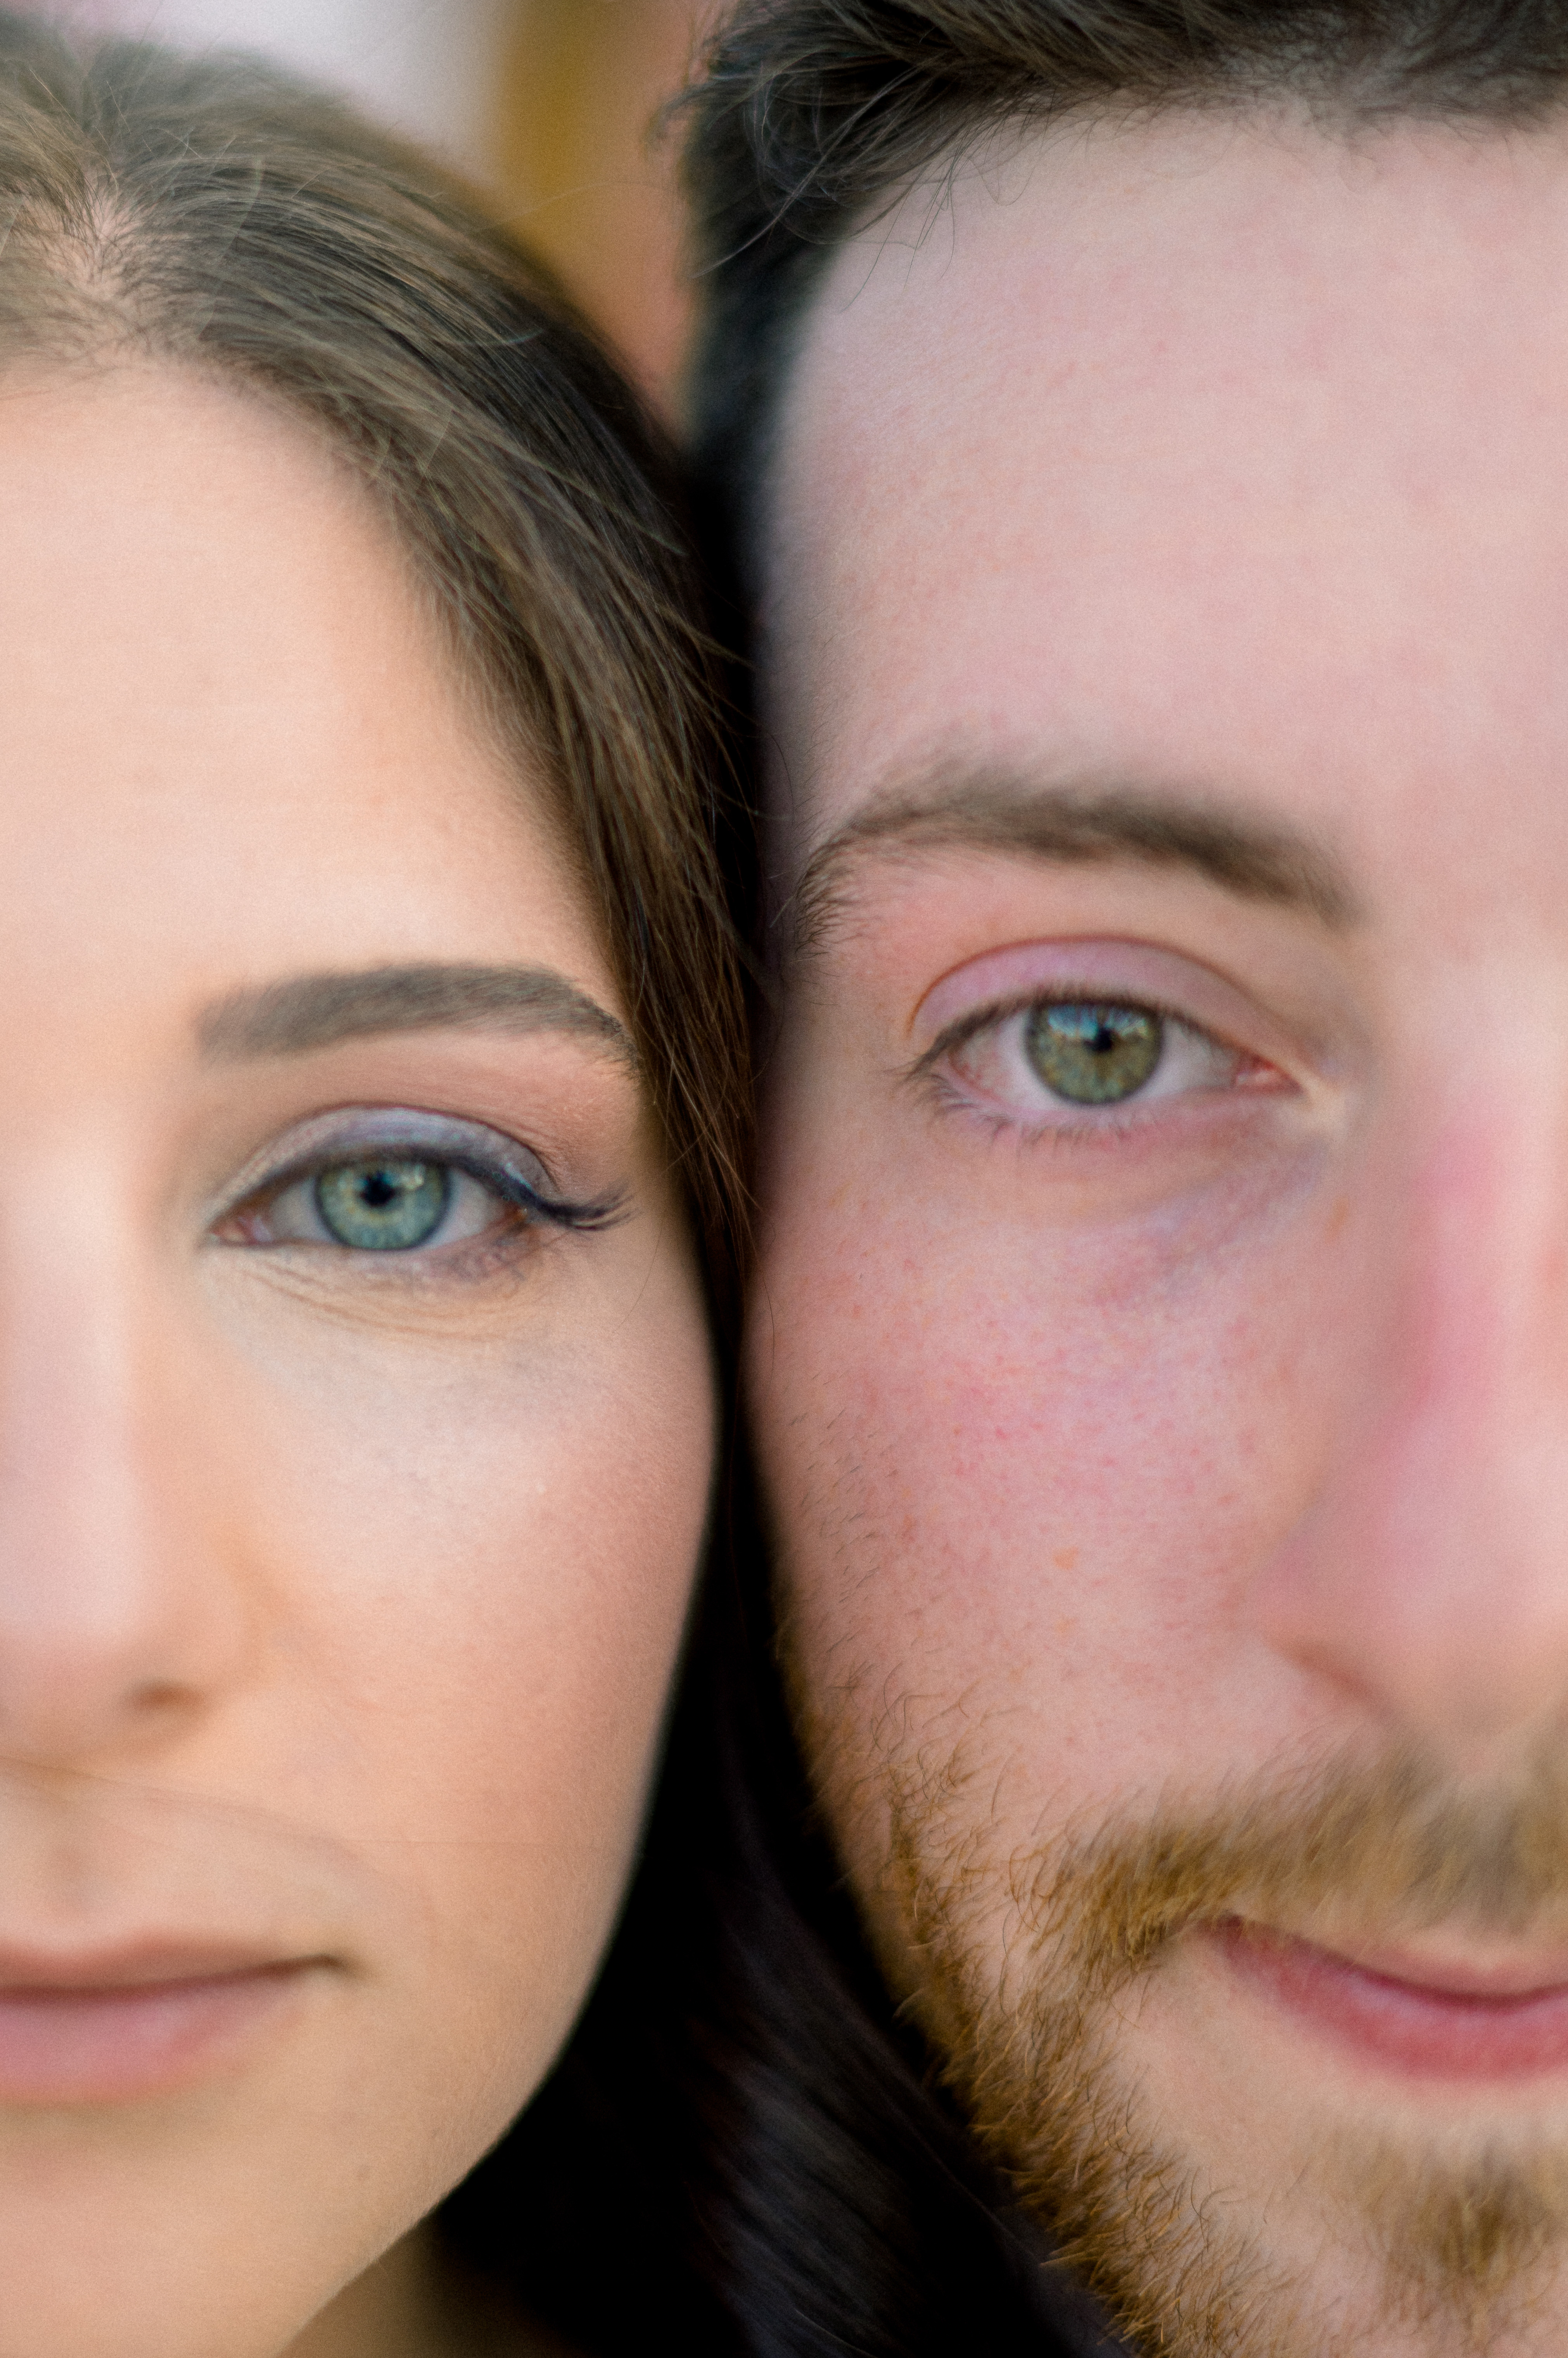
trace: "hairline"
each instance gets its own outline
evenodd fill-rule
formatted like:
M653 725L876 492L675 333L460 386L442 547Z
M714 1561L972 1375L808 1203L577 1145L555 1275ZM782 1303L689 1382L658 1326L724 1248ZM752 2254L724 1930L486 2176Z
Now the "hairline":
M784 416L815 311L837 266L851 245L928 190L931 209L921 235L950 199L957 172L990 143L1041 141L1073 126L1150 122L1176 114L1228 115L1239 122L1291 118L1331 143L1382 135L1413 124L1502 135L1568 116L1568 75L1552 94L1467 105L1392 88L1379 101L1353 76L1270 75L1259 68L1229 81L1210 70L1162 90L1042 92L1038 101L998 108L979 99L955 110L945 133L925 154L844 209L829 233L806 243L766 275L772 298L757 395L734 454L745 461L739 481L732 471L728 489L732 547L745 590L756 610L768 572L766 543L775 508ZM699 389L708 370L707 330L697 339L691 384ZM703 452L702 400L689 403L697 424L697 449ZM724 256L699 274L698 283L733 259Z
M1485 109L1417 103L1400 96L1379 107L1357 103L1354 86L1270 84L1260 77L1256 84L1223 84L1216 78L1162 92L1084 92L1002 114L976 103L921 163L845 213L838 231L780 274L792 287L746 446L754 456L743 505L730 514L740 568L755 619L770 611L771 537L778 517L787 409L816 313L840 263L857 242L925 194L929 203L918 234L924 241L941 210L951 207L956 178L967 162L982 174L987 146L1006 142L1005 162L1014 161L1025 145L1073 128L1143 124L1180 114L1228 116L1238 123L1292 124L1346 148L1359 137L1379 137L1413 127L1477 132L1492 138L1568 122L1568 76L1551 101ZM923 808L919 779L873 794L859 817L828 839L781 862L783 888L765 891L762 914L770 938L778 926L784 943L770 947L770 959L796 957L816 938L813 875L834 853L901 832L901 821L875 814L903 806L932 850L941 824L939 810ZM1349 887L1327 881L1323 890L1309 892L1303 903L1332 926L1353 921L1357 910ZM773 766L764 752L759 766L763 831L790 832L768 782ZM935 770L925 773L924 790L950 808L946 782ZM765 671L769 625L755 628L761 671ZM1217 800L1208 807L1222 819L1226 806ZM1113 858L1153 859L1130 850Z

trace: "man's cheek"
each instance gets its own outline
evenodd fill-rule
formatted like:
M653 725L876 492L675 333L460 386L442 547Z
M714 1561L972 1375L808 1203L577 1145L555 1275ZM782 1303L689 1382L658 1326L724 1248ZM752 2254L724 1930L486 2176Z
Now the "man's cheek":
M1353 1285L1336 1302L1310 1217L1215 1251L1161 1257L1146 1237L1052 1236L979 1224L969 1249L922 1255L897 1220L872 1233L828 1285L775 1258L769 1292L795 1345L773 1368L761 1433L767 1486L789 1535L785 1559L800 1671L814 1698L854 1696L878 1747L937 1723L961 1695L970 1714L1004 1710L1057 1758L1091 1744L1101 1769L1168 1773L1179 1721L1203 1723L1200 1761L1216 1754L1215 1704L1248 1714L1244 1666L1258 1667L1244 1635L1246 1590L1310 1505L1327 1452L1353 1347ZM1280 1737L1262 1714L1249 1756ZM1147 1282L1130 1282L1128 1261L1141 1256Z

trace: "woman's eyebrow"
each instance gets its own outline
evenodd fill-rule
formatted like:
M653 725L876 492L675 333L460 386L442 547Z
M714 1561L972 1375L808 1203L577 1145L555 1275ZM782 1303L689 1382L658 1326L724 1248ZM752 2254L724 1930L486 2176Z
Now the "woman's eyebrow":
M546 968L421 963L302 974L229 994L202 1009L196 1024L202 1055L220 1061L307 1053L362 1035L441 1028L484 1029L512 1033L564 1029L595 1042L635 1069L639 1061L632 1037L619 1020L565 977Z

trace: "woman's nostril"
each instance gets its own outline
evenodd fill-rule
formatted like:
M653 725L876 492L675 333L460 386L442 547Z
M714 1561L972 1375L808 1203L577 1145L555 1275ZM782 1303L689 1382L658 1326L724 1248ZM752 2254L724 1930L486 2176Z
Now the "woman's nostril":
M189 1712L200 1704L200 1696L193 1689L168 1680L145 1682L133 1689L127 1699L128 1709L144 1719L154 1717L167 1718Z

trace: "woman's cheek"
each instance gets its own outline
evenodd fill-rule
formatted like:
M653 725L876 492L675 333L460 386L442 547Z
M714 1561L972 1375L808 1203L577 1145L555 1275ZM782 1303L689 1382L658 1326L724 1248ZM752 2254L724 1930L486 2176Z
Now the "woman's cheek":
M612 1923L636 1841L701 1547L714 1443L713 1385L702 1315L690 1286L654 1268L630 1318L585 1318L573 1346L562 1327L386 1367L381 1337L344 1334L291 1382L263 1382L252 1405L248 1522L265 1559L280 1651L305 1696L288 1813L357 1853L386 1890L388 1938L366 1962L395 2006L384 2027L427 2133L473 2123L492 2136L525 2102L570 2027Z

